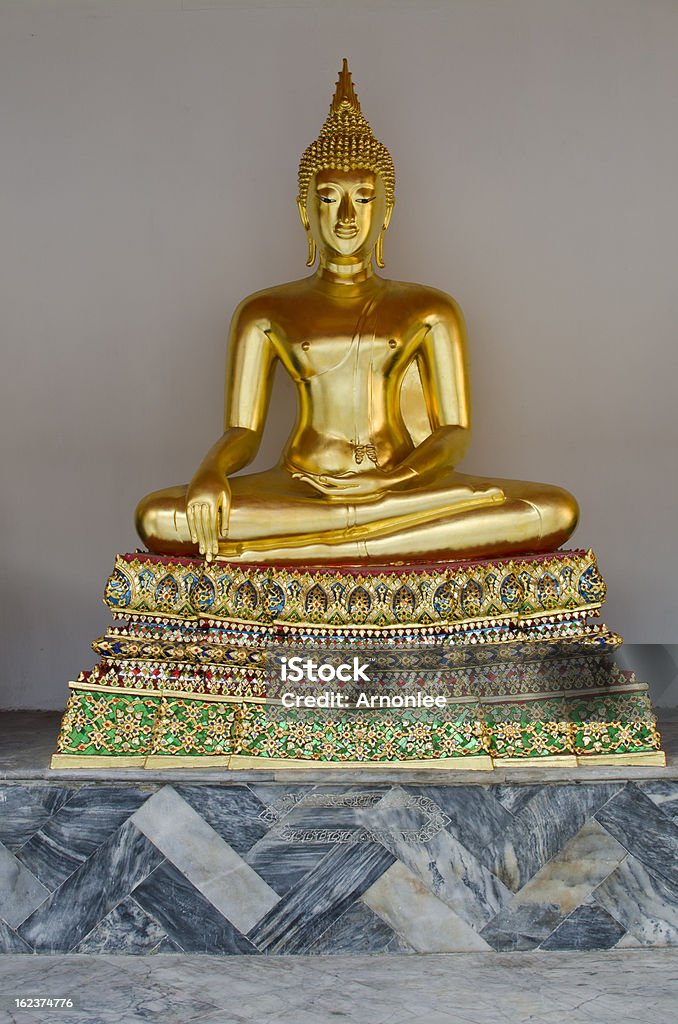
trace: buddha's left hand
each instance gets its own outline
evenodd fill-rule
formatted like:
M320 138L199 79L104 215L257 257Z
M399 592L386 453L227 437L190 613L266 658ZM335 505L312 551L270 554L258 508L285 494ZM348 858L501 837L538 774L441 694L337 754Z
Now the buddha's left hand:
M408 467L401 469L396 468L388 471L375 469L356 474L314 476L301 473L293 474L294 478L307 483L329 499L339 501L345 500L358 501L366 501L374 499L384 492L395 489L417 475Z

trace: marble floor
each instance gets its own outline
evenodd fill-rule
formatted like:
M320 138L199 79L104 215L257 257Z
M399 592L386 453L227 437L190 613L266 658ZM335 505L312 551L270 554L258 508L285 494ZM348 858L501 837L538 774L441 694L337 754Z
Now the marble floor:
M500 1024L662 1024L675 1020L678 995L678 956L675 950L625 950L612 953L450 954L404 957L356 956L259 958L159 955L154 957L70 955L38 958L9 955L0 958L0 1024L32 1024L46 1021L64 1024L119 1024L160 1021L164 1024L324 1024L337 1020L348 1024ZM15 996L73 996L80 1009L43 1011L12 1010Z

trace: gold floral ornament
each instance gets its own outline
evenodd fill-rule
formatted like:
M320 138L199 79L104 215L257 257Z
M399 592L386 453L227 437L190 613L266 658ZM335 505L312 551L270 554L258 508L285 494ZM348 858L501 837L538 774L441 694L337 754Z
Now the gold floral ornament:
M380 175L384 184L387 208L390 212L395 202L395 169L391 155L384 145L375 138L369 123L362 113L346 58L344 58L329 113L316 140L307 147L301 158L298 175L299 190L297 201L301 211L305 211L309 186L314 174L325 169L348 171L364 168ZM375 255L378 266L383 266L383 231L379 237ZM309 239L309 253L307 265L312 265L315 258L315 244Z

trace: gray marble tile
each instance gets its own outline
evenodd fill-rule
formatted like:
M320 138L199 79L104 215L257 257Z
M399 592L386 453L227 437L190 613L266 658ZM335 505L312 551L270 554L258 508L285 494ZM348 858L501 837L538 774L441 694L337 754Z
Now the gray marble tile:
M244 856L256 842L268 832L268 826L260 816L265 806L248 787L240 785L221 786L209 785L175 785L174 789L239 855Z
M485 865L504 882L511 891L517 891L580 830L587 820L619 790L619 785L602 783L587 785L555 785L542 787L515 816L513 822L495 842L479 853Z
M463 843L447 830L440 831L427 842L410 843L404 838L405 832L418 828L418 820L412 809L402 802L400 787L395 787L370 812L371 827L382 831L381 843L414 874L434 896L445 903L473 928L480 930L510 898L510 893L499 879L492 874Z
M558 853L539 870L513 898L512 905L523 903L543 903L556 905L563 918L587 900L595 888L616 868L627 855L627 851L594 819L590 819L564 846Z
M322 954L399 953L415 952L415 950L383 920L368 907L361 899L352 904L335 922L310 945L307 951L310 954Z
M431 893L418 877L397 860L362 896L362 900L418 953L455 951L486 950L490 948L487 942L468 924L447 905Z
M495 917L481 930L480 935L491 948L497 951L522 951L536 949L563 919L559 908L556 904L525 902L517 905L511 905Z
M643 945L672 946L678 945L678 889L668 885L630 854L620 865L594 892L595 901L624 926L626 930L638 938Z
M167 937L165 931L138 905L132 897L128 897L115 906L74 949L75 953L103 954L107 953L140 954L153 952Z
M0 843L0 917L14 929L31 914L48 896L49 892L40 882L4 845Z
M208 901L242 933L247 932L276 905L280 897L217 833L171 786L165 786L144 804L130 820L181 872Z
M393 863L394 857L379 843L357 839L356 843L336 845L313 871L292 888L269 913L247 935L259 950L273 953L305 952L320 935Z
M137 904L157 921L170 939L185 952L196 953L249 954L257 952L255 948L190 882L172 863L164 862L133 890L133 897Z
M0 840L11 852L15 852L28 841L69 798L73 792L73 788L36 782L27 784L11 783L0 784ZM4 717L10 717L0 715L0 720Z
M247 863L281 896L285 895L319 864L326 855L331 852L335 844L330 843L296 842L286 843L273 836L267 835L252 847L245 856Z
M452 834L477 856L483 850L508 828L512 825L513 817L498 799L494 791L498 787L472 786L410 786L403 787L408 793L425 796L435 802L450 820L447 829ZM518 790L523 787L511 787Z
M148 798L148 793L133 786L120 786L101 785L83 787L74 791L70 799L64 802L19 851L17 856L36 877L51 891L55 889L123 824Z
M539 946L543 950L603 950L613 948L625 934L625 928L600 906L592 903L579 907L557 927L554 932Z
M675 822L678 822L678 782L674 779L668 779L637 783L638 789L654 803Z
M543 785L522 785L514 783L510 784L491 785L490 790L498 801L510 814L515 815L525 808L529 801L541 791Z
M33 949L4 921L0 919L0 954L23 953L32 953Z
M678 824L635 785L630 783L596 814L597 820L622 844L653 873L664 879L670 885L678 888Z
M20 927L19 932L35 949L44 952L70 951L93 929L98 922L162 861L162 854L128 821L112 836L51 895Z
M619 864L627 855L626 851L597 821L590 819L582 828L560 851L537 872L488 925L483 934L495 949L533 949L540 945L563 920L588 899L593 891Z

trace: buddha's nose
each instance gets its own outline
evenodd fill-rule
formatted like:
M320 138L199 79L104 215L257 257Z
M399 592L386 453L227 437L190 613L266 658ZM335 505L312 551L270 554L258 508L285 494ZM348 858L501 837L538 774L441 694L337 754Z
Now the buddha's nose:
M351 200L350 194L345 193L342 198L339 206L338 217L339 222L343 224L351 224L355 222L355 208Z

